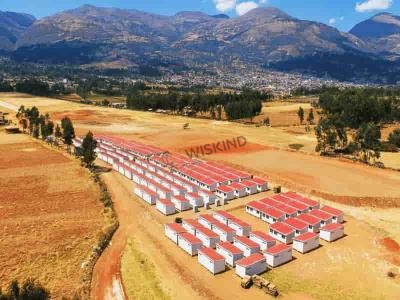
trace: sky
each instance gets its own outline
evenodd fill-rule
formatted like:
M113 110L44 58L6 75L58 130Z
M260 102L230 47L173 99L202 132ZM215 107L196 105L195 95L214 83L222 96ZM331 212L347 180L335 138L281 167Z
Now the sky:
M321 22L335 27L343 31L349 31L355 24L381 12L389 12L395 14L400 15L400 0L251 0L135 0L21 0L0 0L0 10L30 13L36 17L41 18L65 10L78 7L84 4L89 4L104 7L131 8L164 15L173 15L180 11L201 11L208 14L213 14L224 13L232 17L239 16L256 7L263 7L269 6L276 7L297 18Z

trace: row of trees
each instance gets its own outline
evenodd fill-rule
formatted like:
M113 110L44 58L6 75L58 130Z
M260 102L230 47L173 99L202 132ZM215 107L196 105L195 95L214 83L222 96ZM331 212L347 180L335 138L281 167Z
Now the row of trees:
M250 118L255 116L261 112L262 102L271 99L271 95L256 91L246 90L239 94L230 93L210 94L204 92L194 93L178 93L173 91L169 91L165 94L144 92L146 91L133 87L129 89L127 97L127 107L131 109L144 110L156 110L160 109L164 110L168 110L179 113L183 113L185 109L189 109L197 113L210 113L211 117L221 118L223 108L228 118L231 119Z
M342 153L353 154L368 163L372 160L380 157L380 151L382 147L381 138L381 124L400 120L400 102L396 96L386 96L382 90L360 89L349 89L341 91L339 90L323 93L320 97L319 105L321 109L321 118L315 130L318 143L315 151L323 153L341 152ZM397 134L393 132L392 141L396 139Z
M41 284L36 281L32 279L28 279L20 286L19 282L15 280L11 282L7 290L8 291L3 292L0 288L0 300L45 300L50 299L50 294L48 290L44 288Z

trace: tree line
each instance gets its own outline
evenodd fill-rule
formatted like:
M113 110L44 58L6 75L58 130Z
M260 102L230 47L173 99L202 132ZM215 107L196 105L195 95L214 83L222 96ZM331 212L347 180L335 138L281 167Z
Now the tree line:
M400 100L396 93L391 90L379 89L361 89L331 90L320 95L319 102L320 113L321 117L315 129L316 136L318 141L316 151L325 154L334 152L352 154L364 161L368 163L380 157L380 151L385 148L397 148L396 143L399 133L398 131L393 132L389 141L390 145L381 141L381 125L398 121L400 120Z
M193 114L200 113L209 113L212 119L222 119L222 109L224 110L229 120L245 118L251 118L257 115L261 112L263 102L272 99L272 95L250 90L245 90L240 93L231 93L209 94L203 91L195 93L181 93L170 90L164 94L156 93L149 93L142 89L134 86L128 90L127 101L127 106L129 109L144 110L167 110L181 114L188 110L192 111Z
M38 282L32 279L27 279L21 286L17 280L13 280L10 284L4 293L0 287L0 300L45 300L50 299L50 295L49 291L45 288Z

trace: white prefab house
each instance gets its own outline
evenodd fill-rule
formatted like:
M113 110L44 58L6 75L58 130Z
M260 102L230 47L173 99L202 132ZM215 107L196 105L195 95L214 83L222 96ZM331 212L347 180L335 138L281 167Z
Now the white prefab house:
M197 229L201 228L205 228L196 220L192 219L184 219L182 222L182 226L191 234L196 236L196 233Z
M205 247L214 248L215 248L217 243L220 242L220 238L218 234L207 228L203 227L198 227L200 228L196 228L196 237L200 239Z
M246 204L246 212L249 214L254 216L258 218L261 218L261 216L265 209L269 207L267 206L261 202L257 201L252 201Z
M148 203L152 205L155 205L158 198L158 196L156 193L144 186L136 186L134 190L135 195L136 195Z
M160 199L156 201L156 209L165 215L170 215L175 214L176 211L174 203L173 204L170 200L164 199Z
M332 216L332 222L335 223L343 223L344 219L344 214L342 211L332 207L328 206L323 206L321 209L321 211L323 211L327 213Z
M157 193L159 196L161 198L170 200L172 195L172 191L165 188L160 185L159 185L155 188L157 189Z
M307 214L300 214L302 215L298 215L297 218L298 219L304 222L308 225L308 231L316 233L319 232L320 226L320 220L317 218L311 215Z
M186 199L188 200L192 207L200 207L204 205L203 199L200 195L196 193L188 192L186 195Z
M305 204L301 202L295 201L291 201L293 202L287 203L287 205L292 207L296 209L298 214L304 214L308 212L309 211L309 207Z
M219 221L215 219L212 215L208 214L203 214L198 217L198 222L205 227L211 230L213 229L213 224L220 223Z
M187 233L186 229L183 228L182 225L175 223L171 223L169 224L165 224L164 227L165 231L165 235L170 239L176 244L178 244L178 236L183 233Z
M228 220L236 218L233 215L225 211L221 210L220 211L216 211L213 213L213 217L218 220L222 223L228 225Z
M198 250L198 262L213 274L217 274L222 272L225 271L225 258L214 250L215 249L207 248L202 248Z
M233 229L234 229L237 236L241 236L248 237L250 233L251 229L251 225L235 217L229 219L227 225Z
M172 191L173 195L179 195L184 196L186 192L187 191L183 188L185 187L183 187L178 184L174 183L170 185L170 190Z
M178 246L188 253L192 256L194 256L198 254L198 250L202 248L204 246L203 245L200 239L191 234L186 232L187 233L180 233L178 236Z
M317 209L315 209L311 211L310 210L309 214L315 217L320 220L320 227L323 227L327 225L332 223L333 219L333 216L329 214L324 211Z
M225 262L228 266L235 267L235 265L236 261L241 259L244 257L243 253L244 252L229 242L221 242L216 245L216 252L223 256L225 258Z
M234 190L234 194L236 198L241 198L246 196L247 194L246 190L246 186L236 182L235 182L230 185Z
M199 190L198 194L203 198L204 203L213 204L214 204L216 199L216 195L214 193L204 190Z
M331 242L336 240L344 236L344 227L342 224L336 223L332 223L330 224L325 226L320 229L320 238L326 241Z
M241 250L243 251L245 257L249 256L255 253L259 253L260 251L260 245L246 237L239 236L235 236L233 240L233 245L237 247Z
M316 201L300 195L294 192L288 192L281 194L282 195L289 198L299 202L301 202L305 204L309 207L309 210L315 209L319 209L320 205L319 202Z
M281 221L285 220L285 213L282 211L278 209L273 207L269 207L269 208L264 209L261 214L261 219L266 222L270 224L273 224L277 222L283 222Z
M219 235L221 241L226 242L233 242L233 239L235 235L235 230L228 226L220 222L216 223L214 223L212 227L213 227L212 230Z
M269 248L275 245L276 244L276 240L274 238L267 234L263 232L259 231L252 231L251 233L250 231L249 239L256 243L260 246L261 251L264 251Z
M284 223L292 227L295 231L295 236L298 236L308 231L308 227L307 223L304 222L299 219L295 218L288 218Z
M174 203L177 210L180 211L190 210L191 208L189 201L183 196L177 195L175 195L171 197L171 202L173 202Z
M292 260L292 247L288 245L284 244L280 244L267 249L264 253L264 255L266 259L268 265L272 267L276 267Z
M250 180L254 182L257 184L257 188L258 192L263 192L268 190L268 182L266 180L256 177Z
M124 172L125 177L126 177L131 180L132 180L132 169L128 166L126 166L125 169L125 174Z
M292 218L296 217L298 214L296 209L292 207L285 204L281 204L281 205L276 206L276 210L277 209L285 213L285 219Z
M198 189L196 186L189 181L186 180L182 180L182 184L181 185L185 188L187 192L193 193L197 193Z
M247 180L243 180L243 181L239 182L246 187L246 193L249 195L256 194L258 192L257 185L255 182Z
M225 185L221 186L219 186L216 191L216 195L222 199L228 201L234 199L235 197L234 189L232 187Z
M141 180L141 175L135 171L133 170L131 171L132 177L132 181L136 183L136 184L140 184Z
M236 262L236 266L235 270L236 274L242 278L246 276L258 275L264 273L267 269L266 259L263 255L259 253L255 253L248 257L243 258L237 261Z
M269 234L276 239L281 242L285 244L291 244L295 235L295 230L290 226L281 222L278 222L271 225L270 224L269 230Z
M319 235L313 232L306 232L294 238L293 243L293 249L301 253L306 253L311 251L319 247Z

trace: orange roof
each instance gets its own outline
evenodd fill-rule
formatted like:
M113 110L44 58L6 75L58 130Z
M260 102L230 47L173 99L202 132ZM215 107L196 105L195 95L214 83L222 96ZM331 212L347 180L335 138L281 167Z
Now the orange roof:
M166 224L164 225L177 233L183 233L188 232L182 227L183 226L177 223L169 223L171 224Z
M249 234L252 235L252 234L265 241L272 241L270 242L275 241L275 239L266 233L265 233L261 231L253 231Z
M288 250L291 249L291 246L284 244L279 244L277 245L276 245L267 249L266 249L264 253L268 254L272 254L272 255L280 253Z
M305 242L318 236L318 234L311 232L306 232L294 238L295 241Z
M202 241L193 235L189 233L185 232L184 233L180 233L179 237L184 239L190 243L191 244L202 244Z
M215 249L209 248L202 248L198 250L198 251L209 258L214 261L225 260L225 258L214 250Z
M330 224L329 224L320 229L320 231L327 231L332 232L332 231L344 229L344 226L341 224L336 223L332 223Z
M246 237L240 236L236 236L235 238L234 236L234 241L237 241L251 248L259 248L259 245L255 242Z
M217 244L217 247L220 247L233 254L243 254L243 251L238 248L229 242L221 242Z
M343 215L343 212L342 211L332 207L328 206L323 206L321 209L321 211L323 211L331 215L335 216L339 216Z
M254 253L254 254L236 261L236 265L242 266L245 267L261 262L265 262L266 260L266 259L262 254L258 253Z

